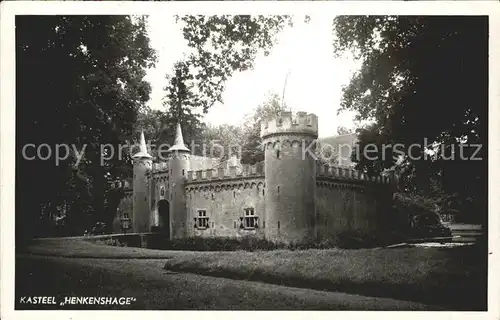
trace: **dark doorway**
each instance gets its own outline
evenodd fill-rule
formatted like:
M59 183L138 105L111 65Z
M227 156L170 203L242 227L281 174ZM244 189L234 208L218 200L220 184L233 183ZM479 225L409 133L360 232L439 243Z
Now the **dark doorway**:
M170 227L169 229L170 223L169 202L166 200L161 200L158 202L158 206L159 222L160 232L166 235L167 235L168 238L170 234Z

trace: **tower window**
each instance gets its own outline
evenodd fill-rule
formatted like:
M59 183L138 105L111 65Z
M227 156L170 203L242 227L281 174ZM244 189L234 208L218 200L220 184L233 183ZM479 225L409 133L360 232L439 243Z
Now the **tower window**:
M279 148L276 152L276 158L279 159L280 159L280 152Z
M207 215L206 210L198 210L197 212L197 216L198 217L194 218L195 222L195 228L198 229L203 230L208 228L209 226L209 217L207 217Z
M280 192L280 186L277 186L277 191L279 195Z
M280 228L280 222L279 220L277 226L279 230Z
M186 175L185 174L185 170L183 168L182 172L182 176Z
M240 227L246 230L252 230L256 228L258 228L258 218L255 214L254 208L245 208L244 211L244 216L240 218L241 222L241 223Z

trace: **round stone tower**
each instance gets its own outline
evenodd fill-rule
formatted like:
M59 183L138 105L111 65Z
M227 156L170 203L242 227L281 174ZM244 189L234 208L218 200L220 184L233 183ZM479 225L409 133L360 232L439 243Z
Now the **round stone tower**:
M152 156L148 154L144 134L142 130L140 138L140 151L133 155L133 202L132 225L132 232L149 232L150 222L149 215L148 194L149 196L148 187L148 173L152 168Z
M168 169L169 167L169 199L168 199L170 206L170 238L181 238L185 237L187 220L186 203L184 186L185 178L190 167L190 150L185 146L182 134L181 126L178 122L174 144L168 151L169 153Z
M316 115L299 111L294 117L291 112L284 112L270 119L264 119L261 125L261 135L265 149L264 169L265 173L265 235L267 239L286 243L303 241L315 237L315 192L316 186L315 143L318 136L318 121Z

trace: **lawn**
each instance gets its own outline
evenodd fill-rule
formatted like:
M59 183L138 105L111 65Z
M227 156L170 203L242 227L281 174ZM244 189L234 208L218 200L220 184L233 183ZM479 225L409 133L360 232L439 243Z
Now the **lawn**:
M28 248L25 253L48 256L58 256L74 258L137 259L158 259L166 261L161 263L167 270L228 278L264 282L289 286L350 293L368 296L383 297L417 302L443 307L449 310L486 310L487 258L486 250L480 250L474 246L454 248L427 248L423 247L366 249L350 250L344 249L312 250L235 251L215 252L177 251L169 251L124 247L115 247L78 240L46 240L38 241Z
M343 250L338 249L293 251L284 250L247 252L242 251L232 252L219 252L208 255L182 256L173 257L166 262L165 268L169 270L195 273L220 277L258 281L300 287L384 297L420 302L460 310L486 310L486 254L473 246L457 248L406 248Z

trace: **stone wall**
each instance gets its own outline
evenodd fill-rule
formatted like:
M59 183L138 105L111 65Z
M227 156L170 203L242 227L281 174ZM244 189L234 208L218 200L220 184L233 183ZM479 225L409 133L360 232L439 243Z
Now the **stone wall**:
M377 201L372 192L372 188L365 186L323 181L317 181L316 199L317 235L320 238L332 236L341 232L358 230L367 233L373 233L376 227L376 217Z
M113 224L112 227L113 233L123 233L123 231L121 223L121 219L126 216L130 218L132 217L133 203L132 189L131 188L124 191L124 196L121 200L118 206L116 215L115 216L113 220Z
M385 177L370 178L359 172L350 168L326 166L317 166L318 174L316 184L316 230L318 238L330 237L344 232L353 231L371 235L384 231L386 226L392 198L392 185L390 180Z
M250 236L263 237L264 206L264 197L263 193L264 185L264 177L255 175L236 178L229 177L216 180L206 181L201 180L197 181L192 180L185 185L186 194L187 236L192 237L196 236L203 237L237 237ZM241 228L242 220L245 212L244 208L253 208L256 216L258 216L257 223L257 227L253 229L247 229ZM194 219L199 217L198 210L204 210L208 219L208 227L205 229L196 228Z
M168 171L164 170L155 173L150 179L151 183L150 190L150 206L151 226L160 226L160 219L158 209L158 202L161 200L166 200L170 201L169 178Z

